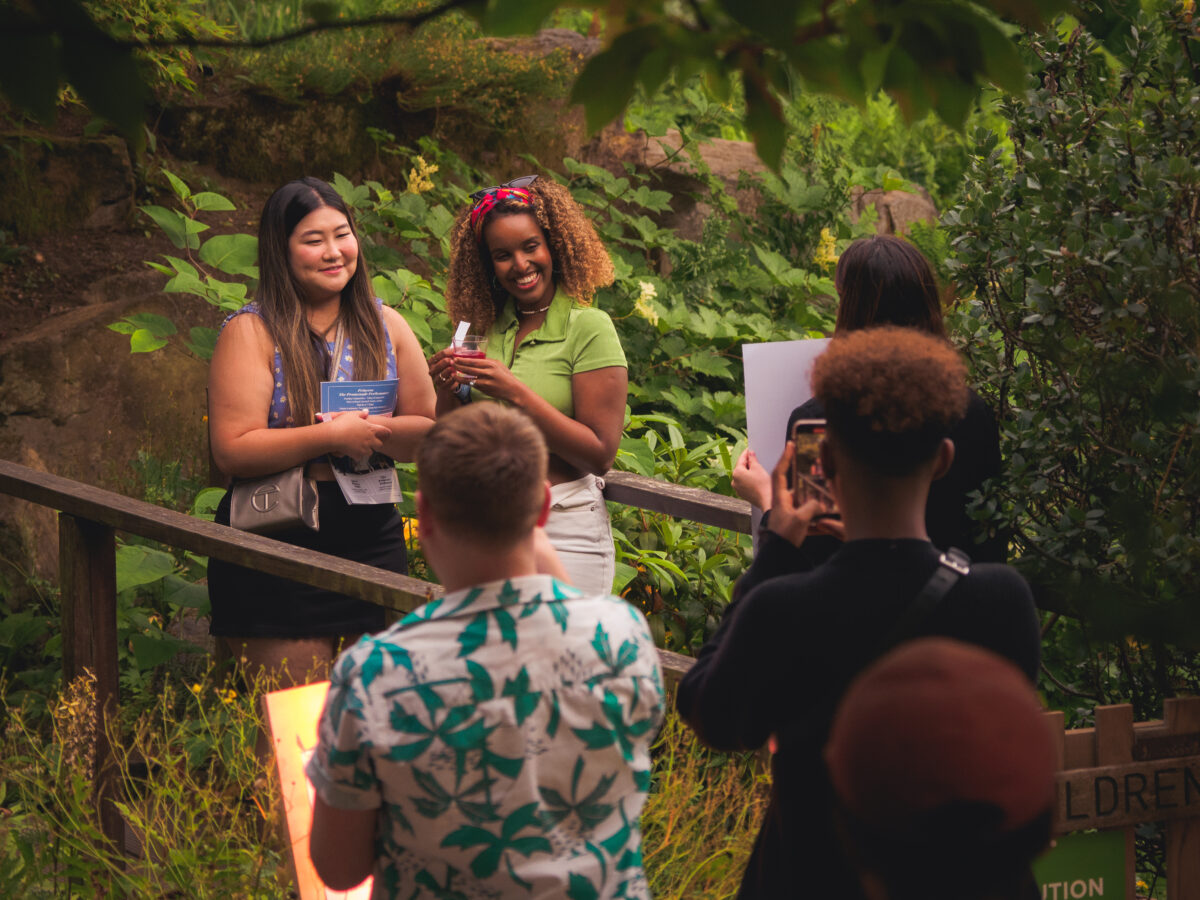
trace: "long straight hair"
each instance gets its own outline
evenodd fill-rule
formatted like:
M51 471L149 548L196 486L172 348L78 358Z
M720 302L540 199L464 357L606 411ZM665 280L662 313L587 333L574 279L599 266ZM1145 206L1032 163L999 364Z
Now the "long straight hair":
M314 332L307 319L305 298L290 264L289 238L302 219L319 208L329 207L344 215L357 242L358 234L353 218L339 194L329 184L310 176L288 183L276 191L265 203L259 225L258 247L259 285L255 296L262 316L281 358L292 425L311 425L319 408L319 384L327 378L331 358L323 336ZM353 359L355 379L363 380L382 379L386 372L386 348L382 322L374 304L360 243L355 273L341 292L339 316Z
M946 337L937 282L930 264L917 248L903 239L890 235L877 235L854 241L839 258L835 273L835 286L840 299L835 331L841 333L875 326L890 325L914 328L942 338Z

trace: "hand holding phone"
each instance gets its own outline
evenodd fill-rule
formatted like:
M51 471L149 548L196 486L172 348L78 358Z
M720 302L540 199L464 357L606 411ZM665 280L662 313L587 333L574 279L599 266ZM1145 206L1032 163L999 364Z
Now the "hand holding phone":
M820 453L820 445L826 430L826 419L800 419L793 424L792 441L795 448L792 467L792 485L795 504L799 506L810 500L817 500L821 505L821 510L813 519L840 517L835 500L823 470Z

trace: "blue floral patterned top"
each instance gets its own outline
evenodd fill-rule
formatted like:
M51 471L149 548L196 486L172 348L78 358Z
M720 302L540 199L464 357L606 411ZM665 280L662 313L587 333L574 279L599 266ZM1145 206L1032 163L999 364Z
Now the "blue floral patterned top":
M295 423L290 413L279 348L275 346L272 366L275 378L268 419L268 428L292 427ZM351 342L347 342L344 347L342 358L337 361L337 367L332 380L339 381L354 380L352 348ZM384 326L385 354L387 368L386 379L396 378L396 361L388 330ZM263 318L256 302L250 302L226 318L222 328L237 315L249 313ZM334 352L334 341L327 341L327 347L330 354ZM382 309L382 300L376 297L375 302L378 309Z
M318 795L335 809L379 809L373 898L648 898L638 822L651 778L650 746L663 719L664 694L657 654L644 616L619 597L586 595L548 576L532 575L458 591L424 605L387 630L361 640L338 659L319 727L318 746L306 769Z

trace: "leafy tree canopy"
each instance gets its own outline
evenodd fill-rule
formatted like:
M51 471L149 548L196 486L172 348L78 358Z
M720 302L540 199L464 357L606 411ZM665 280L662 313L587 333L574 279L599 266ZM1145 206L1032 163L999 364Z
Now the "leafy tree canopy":
M739 81L746 97L744 123L764 161L777 169L787 135L782 100L801 90L816 90L860 101L883 89L893 96L910 119L932 110L950 124L961 126L982 85L989 82L1013 92L1023 91L1026 69L1014 42L1019 25L1034 26L1067 6L1064 0L729 0L614 0L606 4L555 0L450 0L406 13L361 19L340 19L337 0L308 0L309 25L290 33L256 41L235 40L212 32L197 33L184 17L156 36L122 36L101 26L92 6L80 0L0 0L0 90L14 105L42 119L52 118L60 85L69 83L97 115L109 119L137 146L150 93L135 56L139 51L175 47L250 47L296 39L316 31L384 24L411 28L456 9L474 17L493 35L534 32L559 5L603 7L608 21L605 48L587 62L574 87L573 98L584 105L590 130L601 128L624 110L639 85L650 95L674 73L685 78L703 72L714 95L728 98Z

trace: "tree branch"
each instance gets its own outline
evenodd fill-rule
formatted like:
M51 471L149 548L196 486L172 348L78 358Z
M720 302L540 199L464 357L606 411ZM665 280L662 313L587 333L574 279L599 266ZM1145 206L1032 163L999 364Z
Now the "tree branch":
M248 40L231 40L191 36L184 36L172 38L120 39L107 34L97 26L94 30L85 26L61 25L51 22L7 23L5 27L6 33L30 37L59 34L85 37L94 36L96 30L110 39L113 45L124 49L191 48L256 49L286 42L315 33L384 25L406 25L414 28L448 12L470 5L478 0L448 0L439 6L421 12L318 22L313 22L300 28L279 35Z

